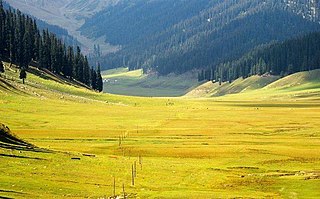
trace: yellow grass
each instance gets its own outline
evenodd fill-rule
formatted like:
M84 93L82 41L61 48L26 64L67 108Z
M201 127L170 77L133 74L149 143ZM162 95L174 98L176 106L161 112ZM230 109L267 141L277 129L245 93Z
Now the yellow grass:
M139 78L143 76L143 72L142 69L141 69L130 71L126 68L121 68L123 69L113 70L105 71L103 74L103 79L113 78L118 77L124 77Z
M320 198L320 153L320 101L309 98L293 98L285 94L280 98L264 99L250 98L245 94L232 95L224 98L200 99L174 98L151 98L129 97L95 93L84 89L43 79L28 73L27 86L8 79L17 77L17 73L7 70L6 79L0 78L15 86L7 90L0 86L0 122L8 125L16 135L38 146L52 150L52 153L41 153L0 149L0 196L18 198L97 198L113 196L113 176L116 180L116 195L122 195L122 184L131 198L310 198ZM137 175L134 186L131 185L131 168L135 161L137 165ZM259 91L261 95L270 96L266 91ZM142 169L138 157L142 156ZM96 157L82 156L91 153ZM119 136L124 138L119 146ZM82 160L71 160L78 156ZM11 157L2 155L16 155Z

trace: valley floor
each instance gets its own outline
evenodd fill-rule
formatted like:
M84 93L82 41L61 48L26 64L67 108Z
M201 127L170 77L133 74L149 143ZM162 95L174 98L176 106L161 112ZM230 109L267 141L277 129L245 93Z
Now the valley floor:
M37 152L25 150L13 150L0 148L0 196L7 198L100 198L113 196L115 178L115 195L123 196L123 187L129 198L286 198L320 198L320 174L320 101L315 97L271 99L242 99L241 94L230 97L193 99L185 98L148 98L119 96L107 94L100 94L28 73L27 85L18 84L16 71L6 71L6 78L1 77L0 86L0 122L5 124L19 137L39 147L50 150ZM136 179L132 186L132 166L136 164ZM11 87L2 82L10 82Z

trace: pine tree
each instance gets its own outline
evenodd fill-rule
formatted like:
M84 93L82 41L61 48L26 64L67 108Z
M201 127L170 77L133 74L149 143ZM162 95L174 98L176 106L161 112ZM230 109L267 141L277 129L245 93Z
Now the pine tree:
M74 73L75 69L74 71L75 66L73 65L75 65L74 58L74 54L73 47L69 46L67 50L67 62L66 73L65 75L70 77L71 80L73 76L74 78Z
M41 38L40 33L37 26L36 21L35 19L33 22L33 28L34 40L34 44L33 48L34 46L33 53L34 53L33 56L34 60L39 60L40 48L40 44Z
M56 73L58 72L58 66L57 55L58 51L56 42L52 37L51 44L52 44L51 47L51 70Z
M27 77L26 69L25 68L21 68L20 70L20 74L19 78L23 80L23 84L25 84L25 80Z
M5 42L5 34L6 36L5 29L5 24L6 16L3 8L3 4L2 0L0 0L0 58L4 56Z
M1 57L0 60L0 73L4 73L5 72L3 62L1 61Z
M87 57L85 55L83 66L83 78L84 76L83 83L84 83L89 86L90 86L90 69Z
M16 60L16 56L17 46L15 44L15 26L16 22L15 21L16 18L10 9L7 13L7 18L6 23L8 27L7 29L8 33L7 42L7 46L9 49L9 58L11 62L17 61Z
M32 54L33 56L32 49L32 44L30 31L27 29L24 34L23 39L22 51L21 58L20 67L27 68L29 64L32 59Z
M73 77L78 80L81 81L82 77L83 70L82 67L82 59L81 50L79 46L77 46L77 47L74 63L73 73Z
M70 76L68 73L68 69L69 67L68 63L67 52L65 44L63 44L62 51L63 55L61 56L63 56L62 59L62 66L61 70L63 74L65 77Z
M97 75L96 71L92 68L91 69L91 76L90 74L91 80L91 87L95 90L97 90Z
M97 76L97 90L100 92L104 91L103 90L103 80L101 75L100 64L101 63L98 63Z

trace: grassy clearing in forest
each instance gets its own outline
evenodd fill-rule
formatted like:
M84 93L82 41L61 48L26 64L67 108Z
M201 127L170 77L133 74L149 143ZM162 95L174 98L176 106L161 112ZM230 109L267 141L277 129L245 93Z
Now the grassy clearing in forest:
M76 198L90 197L95 198L113 195L113 176L116 180L116 195L122 195L122 184L131 198L232 198L238 197L253 198L320 198L320 174L320 101L312 98L281 98L281 101L274 100L242 100L242 94L235 95L231 98L194 99L178 98L151 98L127 97L105 94L100 94L47 80L28 73L27 85L17 84L10 90L1 88L0 99L0 122L8 125L17 136L40 147L53 150L49 153L0 149L0 196L15 198L59 198L63 197ZM134 186L132 186L131 169L136 160L137 172ZM14 72L6 72L7 77L18 77ZM119 136L123 138L119 145ZM139 163L139 155L142 166Z

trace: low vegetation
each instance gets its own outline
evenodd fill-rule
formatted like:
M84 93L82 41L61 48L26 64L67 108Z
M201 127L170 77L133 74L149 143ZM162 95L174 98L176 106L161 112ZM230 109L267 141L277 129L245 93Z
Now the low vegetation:
M188 91L193 89L194 85L198 85L195 74L190 72L182 75L176 75L172 74L167 76L158 76L155 74L144 75L142 72L142 69L130 71L126 68L116 69L108 70L103 73L104 83L104 91L108 93L124 95L138 96L155 97L171 96L171 97L184 95Z
M27 72L28 80L24 86L15 68L9 68L9 64L5 63L5 73L0 76L0 122L8 126L19 139L36 146L39 150L10 149L0 146L0 196L8 198L85 198L105 198L113 196L132 198L227 198L316 198L320 197L320 180L319 132L320 112L319 87L303 91L288 88L276 81L261 89L252 89L260 96L254 97L244 92L217 98L153 98L133 97L96 93L45 71ZM301 73L291 78L303 77L305 73ZM311 91L318 91L312 96Z

